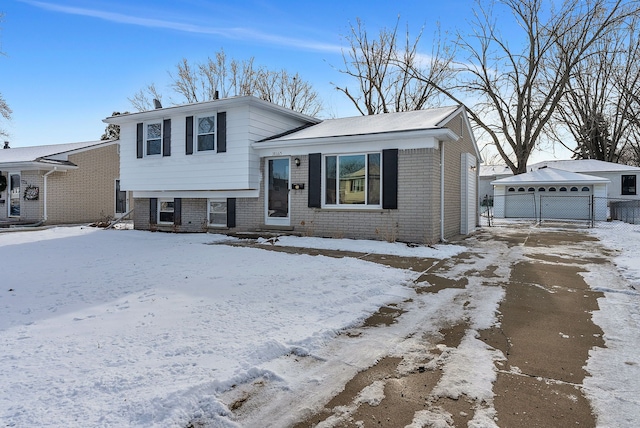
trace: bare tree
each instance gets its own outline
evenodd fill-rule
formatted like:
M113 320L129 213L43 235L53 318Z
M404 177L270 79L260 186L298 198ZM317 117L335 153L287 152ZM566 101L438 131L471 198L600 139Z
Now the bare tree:
M634 97L640 90L640 46L638 36L639 17L632 16L623 25L605 34L594 43L583 60L577 64L567 85L566 95L559 104L556 113L559 123L563 124L573 137L578 146L572 148L562 136L555 135L556 139L568 149L573 151L576 159L596 159L616 163L623 152L629 153L635 152L626 150L626 145L635 144L635 136L640 128L634 109Z
M203 63L191 64L186 58L177 64L175 72L170 72L172 93L178 97L177 101L171 100L174 104L191 103L212 100L218 97L226 97L251 95L311 116L319 113L322 108L322 104L318 94L309 83L303 80L298 74L292 75L285 71L273 71L263 67L254 67L254 58L240 61L228 58L224 50L220 51ZM162 96L152 83L128 100L140 111L152 109L152 99L162 100Z
M5 99L0 92L0 116L7 121L11 120L12 111ZM1 128L0 129L0 136L8 136L8 132ZM5 13L0 13L0 22L2 22ZM0 56L4 56L6 54L0 49Z
M526 164L532 152L539 144L577 66L590 51L595 42L620 26L626 18L638 10L637 1L628 0L584 0L579 2L565 1L556 9L554 3L541 0L496 0L489 2L476 0L475 18L470 27L471 33L467 35L459 33L456 45L458 50L468 55L457 63L458 83L448 88L434 81L417 69L414 74L425 81L436 86L451 99L462 104L464 99L473 100L475 105L468 111L471 117L490 139L505 162L515 174L526 172ZM503 35L495 18L505 13L513 15L517 25L509 27L509 35Z
M255 82L255 90L261 99L283 106L295 111L305 112L313 117L320 112L321 106L318 94L313 89L310 83L302 80L298 73L291 75L285 70L273 71L262 69L257 73L257 78Z
M150 110L154 108L153 100L155 99L161 102L162 100L162 94L159 93L154 84L150 84L145 88L139 91L132 97L128 99L135 109L139 111L145 111Z
M342 53L345 68L337 70L351 77L357 82L357 89L351 89L347 86L342 87L334 84L335 88L346 95L362 115L368 115L392 112L418 110L434 104L439 94L431 82L441 84L453 75L450 66L453 56L439 41L439 28L436 34L438 38L430 56L422 56L418 54L418 45L422 35L422 31L412 40L407 29L403 46L398 37L399 18L393 29L380 29L377 39L370 39L361 20L357 18L355 26L351 25L349 35L345 37L349 45L348 49ZM409 70L420 69L424 78L418 79Z

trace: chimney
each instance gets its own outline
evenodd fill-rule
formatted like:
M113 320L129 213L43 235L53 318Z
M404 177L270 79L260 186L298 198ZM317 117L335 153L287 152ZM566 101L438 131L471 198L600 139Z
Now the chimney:
M153 102L155 109L159 109L163 107L162 106L161 102L157 99L155 99L154 97Z
M10 149L9 142L10 141L6 141L5 140L3 149Z
M219 98L219 92L217 89L214 94L214 100L218 100Z

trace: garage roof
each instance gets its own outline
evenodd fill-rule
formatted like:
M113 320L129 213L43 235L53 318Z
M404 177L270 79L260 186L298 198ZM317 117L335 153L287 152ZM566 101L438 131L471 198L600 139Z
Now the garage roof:
M552 168L546 167L530 172L500 179L491 182L492 185L525 185L530 184L543 185L566 184L599 184L610 183L609 179Z

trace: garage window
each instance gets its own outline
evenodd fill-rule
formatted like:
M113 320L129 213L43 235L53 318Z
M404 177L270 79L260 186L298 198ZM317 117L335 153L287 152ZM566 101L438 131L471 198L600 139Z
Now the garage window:
M515 192L515 188L511 187L507 189L509 190L507 191L511 192Z
M582 191L585 192L589 192L590 190L591 189L587 186L583 186L585 187L582 187Z
M578 188L574 186L572 187L571 187L570 191L573 192L577 192L578 190Z
M551 192L555 192L556 190L556 188L554 187L550 187L549 190Z
M543 187L540 187L538 190L539 192L543 192L547 190Z
M622 195L636 195L636 175L622 175Z

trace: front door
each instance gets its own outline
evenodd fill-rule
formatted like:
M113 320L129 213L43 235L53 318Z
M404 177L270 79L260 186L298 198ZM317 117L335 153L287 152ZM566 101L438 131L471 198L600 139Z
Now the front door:
M267 159L267 166L266 205L265 224L270 225L275 225L290 226L290 221L289 209L290 203L289 199L290 177L290 158L279 158L277 159Z

